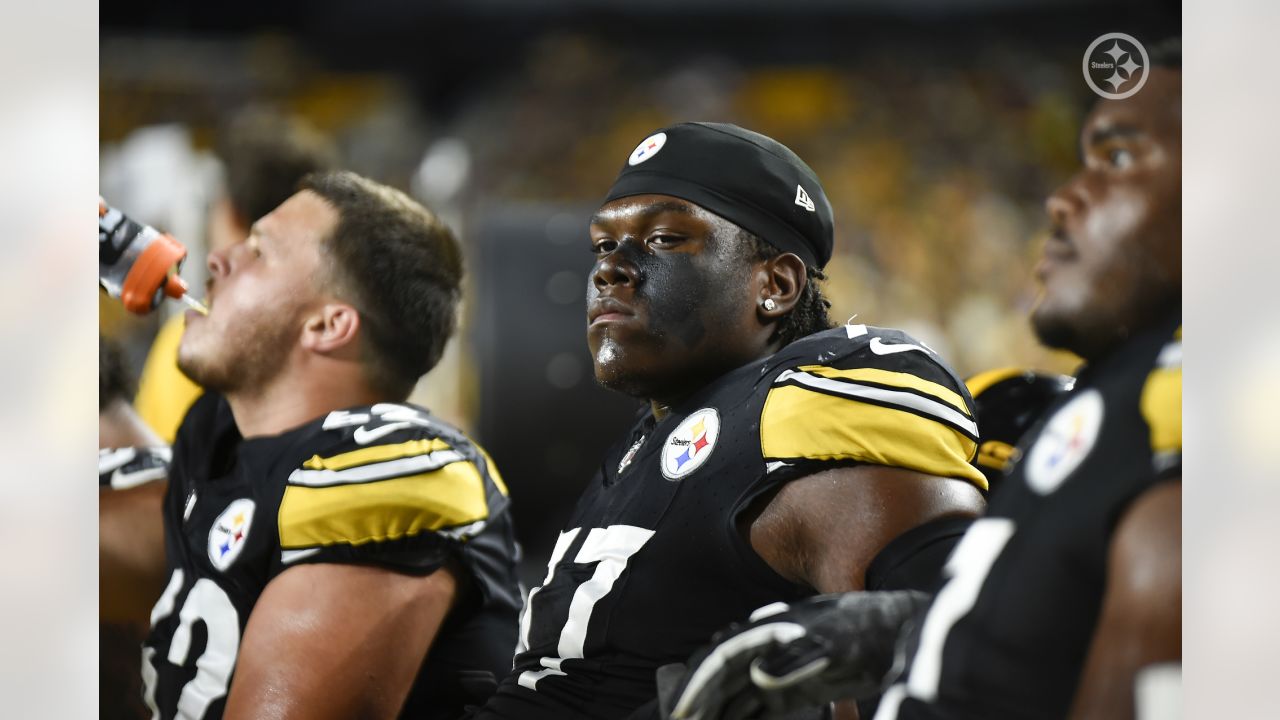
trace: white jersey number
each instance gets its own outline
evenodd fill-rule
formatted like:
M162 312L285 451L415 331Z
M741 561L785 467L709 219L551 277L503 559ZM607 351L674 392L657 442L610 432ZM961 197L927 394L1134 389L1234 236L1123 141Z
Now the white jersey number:
M180 623L171 640L166 658L169 663L180 666L187 662L190 649L193 624L198 620L205 624L208 638L204 652L195 660L196 674L182 689L177 706L177 717L200 720L214 700L226 695L238 652L240 637L238 614L225 592L213 580L202 578L196 581L187 595L179 612ZM151 626L172 614L177 596L183 585L183 569L176 569L171 576L169 583L151 613ZM157 672L153 664L156 649L147 647L143 651L142 675L145 686L145 700L152 713L153 720L158 720L161 716L155 701Z
M1014 521L1006 518L982 518L973 523L949 558L944 571L950 579L937 595L924 620L916 653L906 676L906 684L895 684L886 692L874 720L895 720L899 704L908 696L929 702L936 698L940 681L943 646L952 626L971 610L995 561L1015 531Z
M582 659L586 635L592 611L599 600L607 595L633 555L649 540L655 531L627 525L613 525L606 528L592 528L573 562L579 564L598 563L592 577L577 588L571 600L567 621L561 631L557 648L558 657L541 657L542 671L524 671L517 680L520 685L535 691L537 682L548 675L566 675L560 668L564 659ZM548 564L548 573L542 585L530 593L521 621L519 653L528 648L533 600L541 588L550 584L554 578L555 568L582 529L575 528L560 534Z

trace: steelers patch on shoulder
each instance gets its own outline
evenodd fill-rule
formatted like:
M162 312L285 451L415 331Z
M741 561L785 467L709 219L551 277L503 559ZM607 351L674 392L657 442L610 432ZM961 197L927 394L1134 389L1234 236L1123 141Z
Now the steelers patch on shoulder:
M1074 398L1057 411L1047 423L1026 458L1025 478L1029 487L1038 494L1047 495L1055 491L1062 483L1089 455L1097 440L1104 416L1104 402L1098 390L1090 388Z
M704 464L712 454L719 435L720 423L718 412L715 408L703 408L689 415L668 437L663 448L661 458L661 471L668 480L678 480L692 473Z
M628 165L632 167L648 160L659 152L665 144L667 137L666 132L659 132L643 140L633 151L629 157Z
M219 570L226 570L236 559L245 545L252 522L255 506L253 499L243 498L234 501L216 518L210 531L208 542L208 551L211 562Z

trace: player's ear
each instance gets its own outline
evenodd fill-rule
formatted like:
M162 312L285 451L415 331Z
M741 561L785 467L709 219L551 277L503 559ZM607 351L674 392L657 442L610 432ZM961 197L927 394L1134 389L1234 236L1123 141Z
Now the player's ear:
M360 327L360 319L358 311L351 305L339 302L328 302L307 317L304 325L302 343L307 349L321 353L332 353L349 346L353 347Z
M773 320L786 316L792 311L799 300L807 281L806 267L803 260L793 253L783 253L765 261L762 268L764 278L758 303L758 311L762 319Z

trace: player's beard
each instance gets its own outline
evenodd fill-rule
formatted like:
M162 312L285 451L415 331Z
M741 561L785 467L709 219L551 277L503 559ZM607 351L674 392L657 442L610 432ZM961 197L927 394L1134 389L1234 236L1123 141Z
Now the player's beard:
M207 389L227 394L243 391L255 391L264 387L281 374L297 337L298 325L289 318L271 317L263 313L238 324L234 333L225 333L220 337L203 337L204 345L193 352L178 353L178 367L188 378Z
M1124 267L1124 272L1113 271L1090 280L1091 287L1073 287L1059 290L1059 295L1050 302L1045 298L1032 310L1031 320L1034 332L1042 344L1051 348L1067 350L1087 360L1096 360L1127 339L1177 306L1181 300L1180 278L1169 278L1162 269L1139 251L1127 246L1122 255L1113 262Z

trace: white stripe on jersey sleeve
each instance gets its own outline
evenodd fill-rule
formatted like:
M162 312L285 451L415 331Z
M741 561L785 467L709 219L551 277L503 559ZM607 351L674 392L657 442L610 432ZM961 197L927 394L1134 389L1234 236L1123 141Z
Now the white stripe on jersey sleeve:
M964 430L974 437L978 437L978 428L976 423L949 406L911 393L868 386L826 378L805 372L786 370L777 377L775 385L789 380L805 386L854 398L872 400L920 412L951 424Z
M454 450L441 450L431 453L377 463L368 464L339 471L298 469L292 472L288 479L288 484L312 487L323 487L380 480L433 471L455 462L466 460L462 454Z

